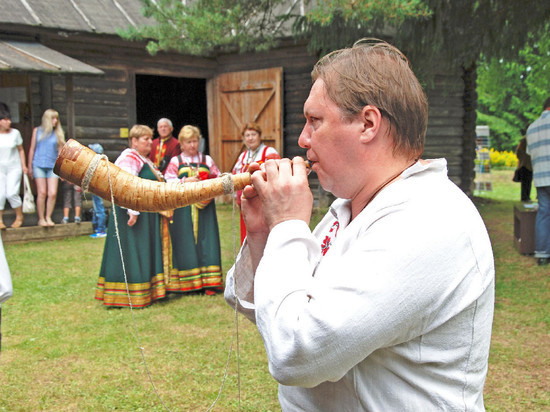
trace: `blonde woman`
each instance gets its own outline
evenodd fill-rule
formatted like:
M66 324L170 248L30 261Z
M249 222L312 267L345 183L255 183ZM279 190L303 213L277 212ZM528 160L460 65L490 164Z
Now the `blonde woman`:
M34 178L36 183L37 191L37 197L36 201L38 217L38 225L43 226L55 226L51 218L55 205L57 195L58 183L58 176L54 174L53 168L59 152L65 143L65 137L63 129L60 122L58 112L52 109L48 109L43 113L41 126L34 128L28 157L29 173L29 177Z
M173 255L173 265L174 269L171 281L167 288L168 292L195 292L202 291L208 295L213 295L222 290L222 278L219 230L217 221L215 201L211 200L176 209L173 216L173 223L170 227ZM184 184L218 177L220 172L213 159L209 156L199 152L201 136L199 128L187 124L181 130L178 137L182 153L172 158L165 172L166 182L177 182Z

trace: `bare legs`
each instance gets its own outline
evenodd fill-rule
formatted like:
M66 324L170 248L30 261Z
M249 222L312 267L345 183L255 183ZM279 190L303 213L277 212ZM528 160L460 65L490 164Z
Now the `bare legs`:
M38 225L43 226L54 226L54 223L51 218L53 213L56 201L58 184L58 177L52 178L37 178L35 179L37 190L37 197L36 201L38 217Z

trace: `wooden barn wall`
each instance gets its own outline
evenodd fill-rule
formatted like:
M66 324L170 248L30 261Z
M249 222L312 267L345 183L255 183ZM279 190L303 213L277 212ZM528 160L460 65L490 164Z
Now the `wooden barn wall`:
M476 112L477 106L477 71L475 66L463 70L464 90L463 102L464 110L463 148L462 177L460 186L464 192L470 196L473 196L475 174L476 142L477 137L476 132L476 126L477 116Z
M223 55L215 59L206 59L167 53L150 56L144 49L144 44L123 41L113 36L78 35L63 37L56 34L41 34L40 41L45 45L105 71L105 76L73 76L73 91L75 118L74 137L84 144L99 142L106 148L106 153L112 161L127 144L126 139L120 139L120 129L130 127L135 121L135 73L209 79L220 73L276 67L283 67L283 117L284 155L289 157L306 153L298 145L297 140L304 124L303 107L311 86L310 71L318 58L308 55L304 46L289 44L267 53ZM471 195L475 141L475 71L464 71L461 67L436 76L426 88L429 102L429 120L425 150L423 158L445 157L448 162L450 178L467 193ZM50 92L52 106L59 111L64 127L67 119L66 76L46 75L33 75L31 85L34 125L38 124ZM310 182L318 205L326 205L331 199L319 186L315 175L311 175Z
M120 137L121 129L131 127L136 121L136 107L135 74L143 74L206 79L212 77L215 71L216 64L213 59L205 59L169 53L159 53L155 56L148 55L142 43L128 42L113 36L104 36L74 35L67 38L54 35L42 35L40 41L45 45L102 70L105 74L101 76L73 75L73 95L75 120L73 136L68 135L67 116L67 83L66 76L52 75L33 75L32 82L34 124L39 124L47 100L59 113L68 138L74 138L86 145L97 142L103 145L110 160L114 160L127 145L127 139ZM45 85L49 85L51 92L50 100L40 95Z
M443 157L447 159L449 174L450 179L469 195L471 195L474 176L475 142L475 125L476 121L475 104L477 100L475 89L475 70L466 71L461 67L457 67L453 70L449 70L442 74L437 75L425 88L429 104L429 117L425 148L423 158L438 158Z
M264 53L220 56L218 60L219 73L261 69L272 67L283 67L283 122L284 156L291 158L295 156L305 156L305 150L299 147L298 139L305 122L303 114L303 105L308 96L312 84L310 75L317 58L308 54L304 45L282 45L279 49ZM322 190L315 174L311 174L309 179L311 188L314 194L316 206L326 206L331 200L329 194Z
M458 185L462 184L463 140L464 136L463 129L463 123L464 111L463 104L464 84L461 78L462 72L457 69L443 74L436 75L425 88L429 103L428 126L423 158L439 158L443 157L447 159L450 178Z
M472 84L472 72L465 73L461 66L437 75L426 84L425 88L429 103L429 117L425 148L423 158L447 158L450 179L470 195L473 179L473 167L475 155L475 107L472 112L472 89L475 94L475 78ZM304 155L305 151L299 147L297 141L304 124L303 105L308 96L311 85L310 73L318 58L307 55L303 46L288 46L268 53L224 56L219 59L219 68L225 72L258 69L279 66L283 66L284 80L284 156ZM326 205L332 198L319 187L315 174L309 180L319 205Z

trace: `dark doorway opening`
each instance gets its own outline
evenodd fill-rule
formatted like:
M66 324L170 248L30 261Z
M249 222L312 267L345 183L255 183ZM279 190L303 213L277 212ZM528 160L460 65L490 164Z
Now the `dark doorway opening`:
M199 127L203 136L204 152L208 154L208 130L206 84L206 79L183 78L149 75L136 75L136 111L137 123L150 126L155 132L157 138L156 125L159 118L167 118L171 120L174 126L173 135L177 138L179 132L183 126L189 124Z

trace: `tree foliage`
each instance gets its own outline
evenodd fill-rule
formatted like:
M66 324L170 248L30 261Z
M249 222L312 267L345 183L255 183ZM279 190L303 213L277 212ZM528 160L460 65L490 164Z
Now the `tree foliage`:
M301 15L287 16L294 20L293 29L293 35L298 38L303 38L309 40L309 48L312 53L324 54L336 49L349 46L359 39L366 37L386 37L395 35L395 28L402 26L406 22L416 22L429 19L432 13L422 0L385 0L381 1L371 0L358 0L354 1L338 0L328 0L326 1L310 1L308 12Z
M422 0L432 13L429 19L414 21L406 21L398 30L397 39L398 45L409 52L429 59L436 55L441 55L453 64L458 62L468 68L473 66L482 52L488 59L493 57L512 59L516 58L520 49L524 46L530 33L541 33L550 17L550 3L546 0L532 0L525 2L514 0Z
M472 66L482 51L486 57L515 58L527 39L528 34L540 32L550 17L550 3L546 0L531 0L527 3L515 0L282 0L141 0L144 15L155 20L155 25L129 29L120 34L128 39L148 39L148 50L153 53L163 50L175 50L186 53L206 56L229 51L251 51L266 50L276 45L281 36L307 39L311 52L322 54L338 48L349 46L358 39L371 36L388 37L417 61L431 61L435 55L444 55L444 61L459 62L468 67Z
M366 37L386 38L404 51L414 64L415 70L425 82L432 74L445 69L444 64L455 66L459 64L468 69L479 66L478 86L479 101L478 124L488 124L491 129L494 147L501 150L512 150L523 130L540 113L540 105L550 90L548 80L550 0L530 0L526 2L515 0L141 0L143 14L155 21L154 25L120 31L122 37L149 41L146 48L153 54L163 50L172 50L194 55L211 56L219 53L261 51L275 47L281 38L292 37L307 42L311 53L321 55L336 49L352 45L356 40Z
M526 46L520 50L518 58L514 60L502 58L488 58L483 55L480 59L477 67L478 71L478 124L485 124L490 127L492 147L501 150L514 150L529 124L539 117L542 110L542 104L550 95L550 23L546 27L541 37L530 36Z
M142 13L156 21L154 25L128 29L118 32L122 37L135 40L148 39L147 49L152 55L161 50L173 50L189 54L207 56L221 52L238 51L257 51L266 50L276 45L277 38L275 34L280 33L284 12L279 9L286 0L199 0L186 2L181 0L140 0L143 6Z

